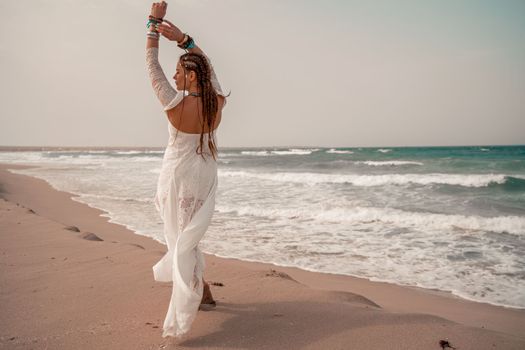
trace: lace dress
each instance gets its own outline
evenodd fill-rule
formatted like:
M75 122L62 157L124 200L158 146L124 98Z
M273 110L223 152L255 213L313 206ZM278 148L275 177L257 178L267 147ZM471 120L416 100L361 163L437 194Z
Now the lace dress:
M196 316L203 294L202 278L205 265L204 257L198 245L210 224L215 205L215 196L218 183L216 162L211 155L208 145L208 135L204 133L203 150L206 160L196 152L200 139L200 134L186 133L176 129L168 120L169 139L164 155L154 200L155 206L164 224L164 234L169 251L153 266L154 280L164 282L173 282L171 299L163 326L163 337L172 336L178 337L188 332L192 323ZM148 48L146 52L147 68L155 93L166 111L176 106L188 94L173 89L163 72L158 61L158 48ZM217 93L224 96L212 67L211 81Z

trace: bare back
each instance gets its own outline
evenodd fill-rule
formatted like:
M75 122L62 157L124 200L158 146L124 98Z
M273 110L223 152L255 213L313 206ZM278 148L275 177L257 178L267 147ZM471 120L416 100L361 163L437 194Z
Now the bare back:
M204 123L202 102L201 98L193 96L186 96L177 106L167 111L167 116L170 123L177 129L185 133L200 134L202 129L202 124ZM224 105L224 97L219 95L218 98L218 109L212 131L216 130L221 122L222 116L222 109ZM204 130L205 134L209 132L209 128L205 125Z

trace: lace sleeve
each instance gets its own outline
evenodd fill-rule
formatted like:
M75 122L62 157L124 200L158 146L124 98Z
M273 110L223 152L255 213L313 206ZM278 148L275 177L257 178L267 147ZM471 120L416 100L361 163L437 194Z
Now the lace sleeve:
M182 94L172 87L166 77L159 63L158 58L158 53L159 49L156 47L147 48L146 56L146 60L147 68L152 85L153 88L159 100L164 107L174 104L172 102L176 100Z

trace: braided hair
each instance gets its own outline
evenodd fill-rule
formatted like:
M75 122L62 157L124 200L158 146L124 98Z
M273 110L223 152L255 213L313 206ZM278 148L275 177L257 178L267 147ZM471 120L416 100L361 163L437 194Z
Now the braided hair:
M203 146L205 125L208 125L208 146L212 153L214 160L216 160L217 150L214 139L214 132L213 127L218 109L218 99L217 94L211 83L211 70L206 57L204 55L196 53L184 53L180 58L180 63L184 71L184 90L186 90L186 73L193 70L196 74L198 87L201 92L203 107L204 122L201 130L199 147L196 149L196 153L199 154L206 160L203 154ZM198 108L199 118L201 118L199 109ZM184 107L184 99L183 101L182 110Z

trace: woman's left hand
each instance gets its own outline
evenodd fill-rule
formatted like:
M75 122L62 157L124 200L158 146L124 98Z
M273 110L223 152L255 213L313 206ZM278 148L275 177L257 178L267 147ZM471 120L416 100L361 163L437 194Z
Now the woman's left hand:
M180 42L184 39L184 35L180 29L172 23L167 20L164 20L163 23L159 24L156 28L158 32L169 40L171 41L175 41Z

